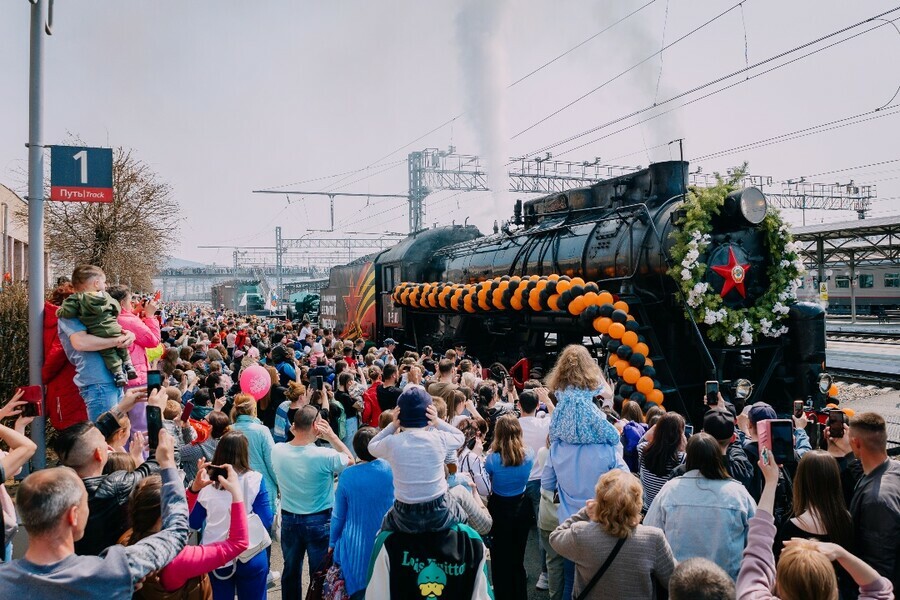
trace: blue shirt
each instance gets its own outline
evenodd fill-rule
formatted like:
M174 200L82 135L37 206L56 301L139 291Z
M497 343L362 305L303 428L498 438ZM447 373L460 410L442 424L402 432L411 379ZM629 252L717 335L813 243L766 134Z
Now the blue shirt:
M334 477L342 472L349 463L349 457L329 447L320 447L313 444L298 446L287 443L278 443L272 451L272 463L280 486L283 509L294 514L305 515L316 513L332 508L334 504Z
M391 467L386 461L380 459L346 469L339 478L331 521L330 539L329 546L334 547L334 559L341 567L349 596L365 588L368 568L374 544L384 516L390 509L394 500L394 491Z
M271 454L275 444L272 434L266 426L262 424L260 420L249 415L239 415L233 426L234 430L242 432L248 440L250 468L262 474L269 492L268 497L273 512L274 513L279 486L272 463Z
M527 448L525 458L522 464L517 466L506 466L502 464L502 458L498 452L491 452L487 457L485 463L485 469L491 478L492 484L492 493L504 497L514 497L524 493L534 461L534 452L531 448Z
M584 507L587 500L595 498L595 487L600 476L613 469L617 468L631 474L629 469L623 458L623 449L621 443L615 445L607 444L590 444L576 445L561 441L555 441L551 443L550 453L542 475L541 487L546 490L559 492L560 502L558 511L559 523L563 522Z
M64 351L68 359L75 367L76 373L73 381L77 387L84 388L91 385L104 384L114 384L114 378L107 368L100 353L96 351L83 352L74 349L70 340L70 336L79 332L86 332L87 328L77 319L58 318L59 337Z

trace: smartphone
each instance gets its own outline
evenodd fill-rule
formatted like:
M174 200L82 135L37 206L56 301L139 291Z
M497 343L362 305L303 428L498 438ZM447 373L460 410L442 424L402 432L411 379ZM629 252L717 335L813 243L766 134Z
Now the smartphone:
M512 389L514 385L514 381L512 377L507 375L506 379L506 383L507 389Z
M762 451L764 447L780 466L794 461L794 450L793 427L792 421L785 419L762 420L757 424L759 439L759 446Z
M841 438L845 435L844 426L846 422L846 415L843 411L835 409L829 410L827 423L829 430L829 435L832 439Z
M221 474L222 477L227 479L228 475L227 469L223 466L211 465L207 465L206 468L207 473L210 479L213 483L218 485L218 478Z
M804 402L801 400L795 400L793 404L793 415L795 418L799 418L803 416L804 412Z
M693 434L693 426L691 425L687 425L686 423L684 433L685 433L685 437L688 438L692 436Z
M107 438L119 429L121 426L117 419L109 412L106 412L101 415L96 423L96 427L98 428L105 438Z
M314 376L313 381L313 389L318 390L324 390L324 376Z
M193 410L195 406L193 402L188 401L185 405L180 419L183 424L187 423Z
M149 448L154 451L157 448L159 440L159 435L160 431L163 427L162 420L162 412L160 407L148 405L146 409L147 426L148 430Z
M218 387L214 389L214 397L217 398L221 398L225 396L225 392L224 388Z
M28 403L22 406L20 415L26 417L34 417L43 416L43 386L35 385L33 386L21 386L17 389L17 393L22 390L23 394L20 399Z
M162 388L162 372L158 370L151 370L147 372L147 390L148 396L158 390Z
M714 406L718 405L718 401L719 385L718 381L705 381L705 397L707 406Z

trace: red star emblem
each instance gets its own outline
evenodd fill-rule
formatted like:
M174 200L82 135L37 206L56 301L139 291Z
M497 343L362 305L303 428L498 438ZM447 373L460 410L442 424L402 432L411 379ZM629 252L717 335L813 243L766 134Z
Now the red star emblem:
M729 260L727 265L719 265L710 267L725 280L720 295L723 299L734 287L739 292L742 297L746 298L746 293L744 285L746 274L750 268L749 264L742 265L738 263L733 250L733 247L729 247Z
M343 298L347 312L348 323L355 320L359 304L362 299L362 296L358 294L356 289L349 289L349 295L343 297Z

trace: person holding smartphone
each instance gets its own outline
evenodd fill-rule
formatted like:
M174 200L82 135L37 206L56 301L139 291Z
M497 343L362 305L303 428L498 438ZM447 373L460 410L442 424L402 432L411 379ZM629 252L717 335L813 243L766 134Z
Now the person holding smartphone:
M18 416L13 429L0 424L0 440L8 446L9 452L0 450L0 562L9 562L12 557L12 541L18 530L15 506L6 488L2 483L9 477L17 475L34 454L37 447L25 434L25 427L33 421L34 417L22 416L21 411L27 402L20 399L23 392L17 392L0 410L0 422L9 417Z
M856 583L860 600L886 600L893 597L891 582L873 568L838 544L821 541L798 539L787 540L777 567L773 550L776 534L776 528L773 516L780 473L779 467L764 448L758 466L764 477L765 483L756 514L750 520L747 546L744 551L737 580L737 597L766 600L779 598L771 590L778 590L780 597L787 599L816 598L838 598L838 580L832 565L836 561Z

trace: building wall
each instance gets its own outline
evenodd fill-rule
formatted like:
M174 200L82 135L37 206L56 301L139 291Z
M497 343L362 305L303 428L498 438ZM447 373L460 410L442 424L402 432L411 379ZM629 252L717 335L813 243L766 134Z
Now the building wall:
M0 184L0 277L5 278L7 273L15 281L27 281L29 272L28 247L28 234L27 227L16 218L17 213L27 210L27 203L8 187ZM45 284L50 275L48 256L45 252L44 260L45 272Z

